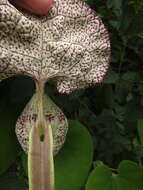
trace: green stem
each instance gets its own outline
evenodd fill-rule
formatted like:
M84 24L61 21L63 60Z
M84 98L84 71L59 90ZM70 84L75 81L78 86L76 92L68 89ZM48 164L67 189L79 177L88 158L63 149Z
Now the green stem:
M35 126L32 126L29 137L29 143L28 162L28 166L29 186L29 190L54 190L54 171L53 150L53 140L52 129L50 125L46 123L46 121L44 117L43 103L44 95L44 84L36 84L37 103L38 117ZM43 138L40 137L43 136Z

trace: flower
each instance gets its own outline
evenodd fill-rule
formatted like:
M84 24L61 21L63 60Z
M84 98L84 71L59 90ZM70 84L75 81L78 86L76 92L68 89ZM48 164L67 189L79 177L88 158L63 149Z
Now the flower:
M109 65L110 49L110 45L108 33L97 13L91 9L83 0L55 0L53 6L47 15L43 16L37 16L22 9L17 9L7 0L0 0L0 80L16 75L26 75L31 77L36 83L36 92L30 101L27 105L17 121L16 130L19 141L26 152L28 152L29 185L30 189L45 187L45 189L54 189L53 151L55 155L60 149L65 140L68 124L65 116L57 107L44 93L44 85L49 79L56 81L57 88L60 93L69 93L77 89L84 88L101 82L107 70ZM34 172L38 165L39 172ZM40 182L36 182L38 178Z

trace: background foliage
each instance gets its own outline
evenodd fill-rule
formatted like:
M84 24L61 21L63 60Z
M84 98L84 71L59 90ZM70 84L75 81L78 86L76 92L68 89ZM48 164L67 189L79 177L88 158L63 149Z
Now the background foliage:
M69 119L77 120L86 126L92 137L94 144L94 157L92 167L93 171L86 186L86 190L101 190L106 186L101 187L99 181L95 181L94 179L102 176L103 182L106 183L106 179L111 180L112 189L110 185L109 190L120 188L127 190L133 188L133 190L141 190L140 188L142 184L137 185L135 184L130 186L121 179L122 174L131 181L133 180L127 171L131 168L134 168L131 173L138 173L136 182L143 177L143 171L142 167L143 161L143 69L143 1L141 0L85 0L89 5L101 15L103 21L109 32L112 50L111 61L109 71L102 84L83 90L76 91L70 95L59 95L52 83L48 83L46 87L46 91L56 103L64 112ZM34 91L34 83L28 78L17 77L8 79L0 83L0 125L4 125L4 118L9 118L7 115L3 117L4 113L9 114L7 111L3 111L3 106L7 107L12 113L16 112L13 117L17 117L21 110L32 95ZM18 147L19 151L16 151L14 147L19 145L15 142L15 146L11 145L14 150L14 153L7 162L8 164L5 170L10 166L9 170L0 177L0 182L9 177L6 177L12 174L11 181L15 175L20 181L13 184L17 185L22 184L23 188L27 182L27 178L23 168L25 161L22 150ZM4 141L0 140L0 147L4 152L4 148L1 148ZM4 138L3 133L5 132L1 132L0 136ZM9 136L13 133L9 131ZM6 125L11 124L8 121ZM122 161L124 160L133 160L131 161ZM10 107L14 108L13 112Z

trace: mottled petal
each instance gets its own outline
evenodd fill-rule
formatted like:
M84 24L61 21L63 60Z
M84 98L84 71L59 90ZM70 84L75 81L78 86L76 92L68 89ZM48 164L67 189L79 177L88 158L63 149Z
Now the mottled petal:
M53 137L53 151L55 155L58 151L59 151L63 144L64 143L68 128L68 125L67 120L64 114L63 113L53 102L47 95L43 95L43 106L44 118L43 118L46 122L46 126L47 126L51 125L52 129ZM22 147L25 152L28 152L29 138L29 134L32 127L33 126L35 126L37 122L38 116L39 107L37 106L39 101L37 93L35 93L29 102L26 106L24 110L18 119L16 126L16 133L19 141Z
M18 10L6 0L1 0L0 5L0 78L1 80L8 77L19 74L23 75L27 75L38 81L47 81L50 79L55 78L57 82L57 88L60 93L69 93L77 89L84 88L103 81L103 79L107 71L109 65L110 51L109 35L98 14L94 11L82 0L55 0L48 14L40 17L23 10Z

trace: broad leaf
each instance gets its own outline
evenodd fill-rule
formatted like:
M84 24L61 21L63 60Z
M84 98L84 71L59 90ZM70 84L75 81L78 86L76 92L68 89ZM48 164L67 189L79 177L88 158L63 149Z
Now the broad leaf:
M7 170L13 162L18 154L19 150L19 144L16 137L15 132L15 122L17 118L18 108L20 106L16 106L9 102L7 98L4 98L0 100L0 174L1 174Z
M69 131L65 145L62 150L57 156L55 160L55 168L56 186L56 190L80 190L83 185L85 184L88 174L90 168L92 163L93 151L92 141L90 136L88 132L85 127L78 122L76 121L70 121L69 124Z
M105 165L102 165L95 168L94 170L91 174L86 185L86 190L105 190L106 187L106 190L142 190L143 184L143 167L142 167L135 163L131 161L124 161L120 163L120 164L117 171L118 173L118 175L113 173L111 169Z

